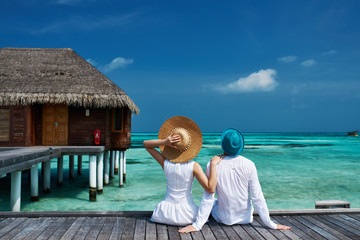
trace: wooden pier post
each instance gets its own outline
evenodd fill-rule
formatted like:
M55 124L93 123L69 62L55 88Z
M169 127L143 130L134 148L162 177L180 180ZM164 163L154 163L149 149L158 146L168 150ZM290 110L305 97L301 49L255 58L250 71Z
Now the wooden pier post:
M47 160L49 161L45 161L43 167L44 165L44 187L43 189L44 193L49 193L50 191L50 184L51 168L51 160Z
M21 207L21 171L15 171L11 173L11 189L10 206L12 211L19 212Z
M63 182L63 156L57 158L57 184L58 186L62 186Z
M126 183L126 151L123 151L124 156L124 160L123 175L123 182Z
M114 174L117 175L118 173L119 164L119 160L120 156L119 155L119 151L115 151L115 163Z
M114 171L115 159L115 155L116 155L115 151L111 150L110 153L110 179L113 179L114 177Z
M74 155L69 155L69 177L72 181L74 178Z
M119 187L123 187L123 167L124 163L123 165L124 156L123 151L119 151L120 158L119 159L119 167L120 165L119 172Z
M97 160L96 162L97 156L95 155L90 155L89 158L89 200L92 201L96 201L96 166Z
M103 162L104 155L103 153L99 153L97 156L97 192L100 194L104 193L103 192L103 172L104 160Z
M82 174L82 155L78 155L78 165L77 174L81 176Z
M38 164L34 164L31 168L31 201L37 201L39 200L38 195L38 185L39 187L38 180Z
M110 184L109 183L109 169L110 165L109 156L109 151L105 151L104 154L104 185Z

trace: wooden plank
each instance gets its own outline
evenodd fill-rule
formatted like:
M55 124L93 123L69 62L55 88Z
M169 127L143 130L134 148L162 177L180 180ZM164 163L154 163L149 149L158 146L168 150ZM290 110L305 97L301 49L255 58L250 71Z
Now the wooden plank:
M339 219L337 219L331 216L332 217L328 216L327 215L326 220L327 220L351 232L358 236L360 236L360 231L349 226L349 224L345 224L343 221L339 221Z
M204 238L202 233L200 232L202 231L198 231L194 232L191 232L190 234L193 240L203 240L206 238Z
M228 238L226 234L219 224L213 219L211 219L213 218L209 219L209 223L208 224L210 228L214 234L217 239L226 239Z
M49 239L51 240L55 240L60 239L63 235L70 227L75 221L78 218L65 218L65 220L60 226L53 234Z
M168 226L168 232L169 240L180 240L180 233L178 231L179 228L175 226Z
M18 240L23 239L27 236L39 226L39 225L45 220L40 218L37 218L33 219L28 219L30 223L30 224L17 234L11 239L15 240Z
M276 240L276 239L273 234L270 233L268 229L263 226L254 218L252 223L251 224L255 229L257 231L266 239L269 240Z
M343 240L350 240L352 239L348 237L343 234L335 229L330 227L327 225L321 222L310 216L304 216L302 217L311 223L328 232L337 238Z
M264 239L262 235L257 231L255 229L251 224L244 224L240 226L242 226L242 227L252 238L257 240L258 239Z
M296 220L297 219L293 218L297 216L286 217L287 221L291 224L288 226L295 227L295 226L303 232L310 236L311 238L309 239L317 239L321 240L325 239L325 238L312 229L307 227L307 226ZM302 237L301 235L300 237Z
M253 224L257 224L263 227L267 232L268 233L272 234L275 238L276 239L286 239L287 237L284 233L278 230L268 228L262 221L260 217L254 217L253 220ZM265 236L260 232L266 239L268 238Z
M155 240L157 235L156 230L156 224L150 221L149 218L146 218L146 230L145 239L148 240Z
M359 220L355 218L353 217L355 216L350 215L346 215L342 214L338 216L356 225L360 226L360 220Z
M50 218L43 218L43 222L33 231L23 240L32 240L38 238L40 234L42 234L46 228L47 228L51 225L54 220Z
M310 237L310 235L308 235L297 227L298 226L294 225L288 221L286 219L290 217L278 216L272 216L272 218L276 220L279 223L283 225L286 225L291 227L291 230L287 231L283 231L286 232L291 232L302 239L309 239ZM296 239L296 237L293 238Z
M117 217L113 228L110 236L110 240L116 240L120 239L124 230L125 224L125 218L123 217Z
M0 227L0 238L6 234L14 228L20 224L27 219L25 218L9 218L1 222Z
M331 228L335 229L339 232L340 232L345 235L351 238L351 239L355 239L358 238L355 234L350 231L349 231L345 228L340 227L342 226L337 225L330 221L326 218L327 216L325 215L323 216L311 216L318 221L323 223Z
M339 215L331 215L331 217L343 223L356 230L358 230L355 232L360 232L360 225L356 223L352 223L352 222L340 217Z
M203 235L206 240L216 240L215 236L211 230L208 224L206 224L202 227L201 231Z
M121 240L122 239L126 240L133 239L135 229L135 225L136 219L133 217L129 217L125 218L125 224L124 229Z
M95 221L95 218L86 218L82 220L82 223L75 234L73 238L78 240L85 239L86 236L89 232L90 231L94 221ZM69 239L68 237L67 239Z
M238 234L239 237L240 235L241 239L248 240L252 240L253 238L243 229L241 225L237 224L238 225L234 225L232 226L233 230Z
M180 239L183 240L192 240L191 233L181 233L180 235ZM181 227L177 228L180 229L181 229Z
M146 218L144 217L140 217L142 218L136 218L135 230L134 235L134 239L145 239L145 232L146 222Z
M97 240L106 240L110 238L112 230L113 230L116 220L116 218L114 217L106 217L106 220L104 224L99 233Z
M92 217L94 218L94 222L92 222L90 229L90 230L86 236L85 239L88 240L97 239L98 235L104 224L106 219L105 217Z
M83 224L86 219L85 217L78 217L80 218L76 218L74 222L72 224L67 230L61 237L60 239L62 240L71 239L75 236L80 228Z
M52 234L57 231L60 227L65 222L66 218L54 218L52 223L37 237L37 240L42 240L49 239Z
M309 228L313 230L325 238L325 239L336 240L337 238L323 229L319 228L318 226L314 225L310 222L301 216L295 216L294 219L295 219L303 224Z
M269 230L275 237L279 239L283 239L287 237L287 238L292 239L302 239L291 230L293 229L287 230L283 230L269 229ZM266 227L259 216L256 216L255 218L259 224L260 224L265 227ZM283 225L287 225L286 223L282 223L282 220L281 222L277 221L276 223L282 224ZM285 235L286 237L283 236Z
M156 225L157 233L157 239L162 240L168 240L167 225L157 223Z
M221 226L226 235L227 235L228 239L239 239L239 235L236 233L232 227L227 225L221 224Z
M1 237L1 239L11 239L18 234L32 223L33 219L25 219L27 220L23 221L10 231L6 234Z

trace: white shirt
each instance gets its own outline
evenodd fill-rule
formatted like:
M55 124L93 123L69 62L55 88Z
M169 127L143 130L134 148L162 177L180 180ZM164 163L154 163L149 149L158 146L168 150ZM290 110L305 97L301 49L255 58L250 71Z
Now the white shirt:
M277 225L270 219L269 213L261 188L258 178L255 164L247 158L240 156L226 156L217 166L217 184L216 191L218 199L214 199L214 194L211 194L205 191L204 192L195 223L192 225L198 230L200 230L207 220L211 212L212 216L216 221L227 225L240 224L247 224L252 222L253 218L253 209L251 201L259 214L264 224L269 228L276 229ZM207 165L206 172L208 176L210 172L210 161Z

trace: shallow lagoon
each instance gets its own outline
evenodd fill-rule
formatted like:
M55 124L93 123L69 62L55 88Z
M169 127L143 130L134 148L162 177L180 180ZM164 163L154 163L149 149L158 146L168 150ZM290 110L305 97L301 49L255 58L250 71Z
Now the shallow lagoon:
M244 133L246 145L242 155L250 159L256 164L260 181L269 209L313 209L315 200L329 200L333 199L350 201L352 208L360 208L360 137L347 137L345 133ZM149 133L135 133L132 137L132 148L127 151L127 181L122 189L118 187L118 176L111 180L110 184L104 187L104 194L97 196L97 202L90 202L88 188L88 158L83 156L83 175L78 177L75 173L75 180L68 180L68 157L64 156L64 182L62 187L56 187L56 159L52 159L52 176L51 183L52 193L44 194L40 191L39 202L30 202L30 190L28 174L23 171L21 211L69 211L92 210L117 211L132 210L153 210L156 204L163 199L166 191L166 180L161 168L150 156L142 146L142 140L156 138L157 134ZM201 152L196 159L204 169L211 156L221 153L220 142L220 133L205 133ZM10 193L10 177L0 179L1 190L0 197L0 211L9 211ZM199 184L195 180L193 188L194 203L199 204L203 191ZM75 172L77 162L75 156ZM40 177L40 187L42 182Z

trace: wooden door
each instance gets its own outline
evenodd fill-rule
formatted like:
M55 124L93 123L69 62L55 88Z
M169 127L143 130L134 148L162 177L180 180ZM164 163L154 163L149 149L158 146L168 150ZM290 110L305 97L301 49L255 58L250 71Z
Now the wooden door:
M68 145L68 110L67 105L63 104L50 104L48 105L43 105L42 118L42 145Z

